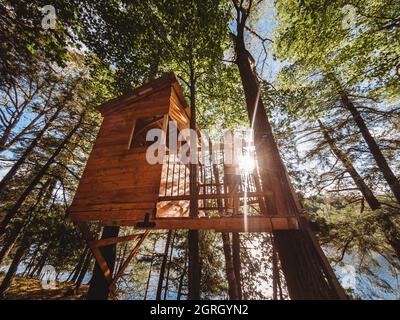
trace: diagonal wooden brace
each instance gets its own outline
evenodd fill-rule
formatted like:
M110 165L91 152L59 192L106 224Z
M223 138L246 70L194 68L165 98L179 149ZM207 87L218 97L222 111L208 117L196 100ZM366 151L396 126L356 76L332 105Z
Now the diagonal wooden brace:
M78 222L77 224L84 237L88 244L95 258L103 273L103 274L109 285L109 289L111 294L115 294L116 283L123 273L128 266L133 257L135 256L144 240L150 231L151 230L147 230L141 234L134 234L132 235L95 240L93 234L90 229L86 222ZM128 257L118 271L114 277L112 277L112 273L99 248L100 247L115 244L121 242L131 241L129 240L138 240Z
M144 233L139 236L140 237L138 241L134 247L133 248L130 254L125 261L121 266L111 282L109 286L110 291L114 292L116 288L116 283L123 273L128 266L133 257L137 254L141 245L150 231L151 230L146 230Z

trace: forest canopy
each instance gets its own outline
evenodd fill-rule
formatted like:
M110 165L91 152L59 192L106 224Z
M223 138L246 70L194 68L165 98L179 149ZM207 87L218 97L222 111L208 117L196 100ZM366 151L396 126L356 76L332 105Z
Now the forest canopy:
M199 231L193 238L187 230L151 231L117 283L114 294L110 296L91 250L76 225L66 218L103 120L96 107L172 71L176 76L199 127L217 135L226 129L239 130L257 126L271 130L276 142L276 167L286 172L304 213L310 221L310 227L348 298L355 299L398 299L400 291L398 280L400 255L400 2L395 0L206 0L100 0L54 0L50 3L40 0L0 1L0 298L9 299L23 291L15 287L22 281L40 279L48 266L53 266L58 285L69 285L64 297L96 298L95 290L106 290L105 298L145 300L184 300L193 297L190 286L190 239L197 239L199 255L199 299L293 299L297 297L282 250L284 237L275 233L250 233ZM111 251L113 270L119 270L133 248L129 243L117 243ZM117 229L97 228L94 232L97 237L128 236L133 228L121 226ZM255 129L255 140L262 134ZM274 152L274 141L268 150ZM264 185L271 180L261 180Z

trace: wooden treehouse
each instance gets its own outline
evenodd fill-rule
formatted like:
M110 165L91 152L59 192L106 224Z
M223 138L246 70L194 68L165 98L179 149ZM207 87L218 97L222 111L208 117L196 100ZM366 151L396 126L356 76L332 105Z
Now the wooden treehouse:
M134 90L130 93L105 103L98 108L104 118L95 143L67 216L80 227L112 288L123 269L118 270L113 280L98 247L135 239L137 243L128 259L129 261L137 251L146 234L152 229L193 229L214 230L220 232L270 232L274 230L298 229L298 218L296 214L288 215L285 211L272 214L268 213L264 190L269 189L261 185L256 165L247 172L243 173L240 167L240 161L234 156L236 147L233 141L217 145L197 143L196 147L200 160L194 167L197 172L196 187L194 194L190 194L190 165L183 162L178 153L170 148L170 128L175 125L178 133L189 128L190 118L190 110L174 73L170 73ZM104 226L131 226L145 231L143 233L107 239L94 240L88 222L97 222ZM150 129L161 129L163 134L159 142L165 151L160 162L152 165L146 158L146 152L151 142L146 141L146 136ZM189 216L190 201L195 201L198 207L197 217ZM178 151L191 141L176 141ZM128 261L121 267L126 268Z

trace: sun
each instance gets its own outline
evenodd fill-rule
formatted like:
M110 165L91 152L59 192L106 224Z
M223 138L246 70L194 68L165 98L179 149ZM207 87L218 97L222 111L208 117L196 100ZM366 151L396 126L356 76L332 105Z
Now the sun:
M247 175L252 173L254 170L256 166L256 163L254 158L249 155L244 155L240 157L239 156L238 162L239 170L245 174Z

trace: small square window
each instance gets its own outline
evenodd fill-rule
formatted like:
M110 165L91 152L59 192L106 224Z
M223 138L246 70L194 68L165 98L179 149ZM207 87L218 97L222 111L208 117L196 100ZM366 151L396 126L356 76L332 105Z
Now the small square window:
M146 136L148 131L154 128L158 128L162 129L163 121L163 115L159 116L155 116L143 118L139 118L134 121L134 128L133 126L128 148L129 149L142 148L150 145L154 142L150 141L146 141Z

